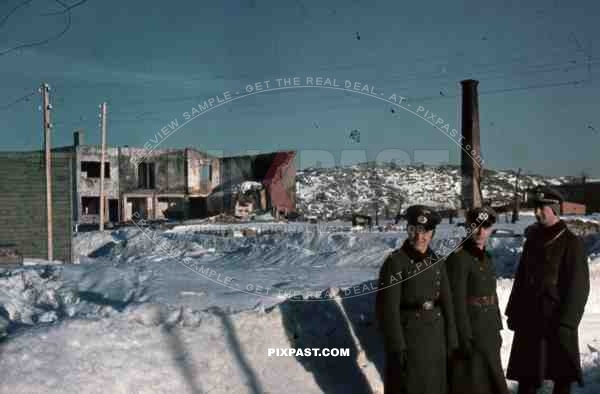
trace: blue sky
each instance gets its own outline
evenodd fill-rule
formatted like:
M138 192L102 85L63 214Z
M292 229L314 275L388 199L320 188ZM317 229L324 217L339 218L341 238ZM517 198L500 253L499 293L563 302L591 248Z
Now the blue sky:
M73 129L84 128L86 143L99 143L98 106L103 100L109 102L108 144L142 146L163 127L208 98L243 90L248 84L280 78L322 77L371 85L387 94L396 93L442 117L453 128L460 129L457 111L460 79L479 79L482 152L484 167L496 169L521 168L528 172L550 175L579 175L582 170L600 178L600 129L597 54L599 3L592 1L530 1L526 6L517 1L372 1L252 0L213 2L131 0L126 2L89 0L70 10L71 25L64 35L47 43L11 51L16 46L51 38L63 31L67 18L58 1L34 0L17 9L0 26L0 126L2 130L1 150L38 149L43 143L39 94L14 103L17 99L36 90L43 81L50 83L55 127L52 142L58 146L71 144ZM195 146L204 150L235 154L258 150L295 149L301 151L301 168L319 159L323 165L344 164L364 158L372 160L384 149L404 150L411 160L436 158L437 152L457 164L460 156L457 144L426 121L406 111L391 112L391 104L360 94L328 89L292 89L267 92L239 99L203 114L169 136L160 147ZM0 20L21 2L12 0L0 4ZM360 129L360 144L347 137L351 129Z

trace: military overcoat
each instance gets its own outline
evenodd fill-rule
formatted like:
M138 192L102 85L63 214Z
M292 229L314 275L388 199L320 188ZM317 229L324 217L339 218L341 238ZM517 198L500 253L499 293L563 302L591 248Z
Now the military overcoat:
M515 331L507 373L509 379L520 381L529 381L539 385L545 379L559 381L577 382L583 386L579 352L578 329L590 291L589 270L583 242L567 228L562 220L549 228L536 224L527 229L525 243L506 310L509 328Z
M379 280L380 289L377 294L377 311L380 327L383 333L386 355L384 379L385 394L446 394L448 385L448 357L457 347L456 330L450 290L444 260L437 257L431 249L422 254L412 248L407 239L402 246L387 257L380 271ZM406 351L407 361L404 369L393 363L392 353ZM428 301L434 301L433 308L424 310L421 306Z
M502 342L501 331L503 327L497 298L495 269L491 255L486 251L479 248L468 238L462 246L448 257L446 264L453 298L455 315L460 348L453 359L451 367L451 393L456 394L509 394L501 363L500 352Z

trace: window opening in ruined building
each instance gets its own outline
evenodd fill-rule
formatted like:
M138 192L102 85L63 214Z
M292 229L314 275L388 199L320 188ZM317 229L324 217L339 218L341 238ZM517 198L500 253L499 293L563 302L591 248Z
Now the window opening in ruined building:
M87 215L98 215L99 213L99 197L82 197L81 202L82 214Z
M100 161L81 161L81 172L85 172L87 178L100 178L101 171L100 168ZM110 163L105 161L104 166L104 178L110 178Z
M138 165L138 187L144 189L155 189L155 163L147 163L145 162Z
M212 178L212 165L208 164L208 165L205 164L201 166L201 180L204 181L210 181Z

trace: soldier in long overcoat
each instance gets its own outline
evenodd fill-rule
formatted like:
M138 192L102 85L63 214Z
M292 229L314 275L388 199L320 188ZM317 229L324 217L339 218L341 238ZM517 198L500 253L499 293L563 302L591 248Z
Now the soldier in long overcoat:
M508 394L508 389L500 358L502 321L497 297L495 268L490 254L485 248L486 242L493 230L493 225L496 221L497 215L494 210L488 207L471 209L467 214L467 237L461 242L461 246L449 256L446 263L454 304L459 346L451 365L451 393L456 394Z
M589 269L582 241L568 229L564 221L559 218L562 195L552 188L546 187L536 189L533 195L537 222L526 230L526 239L506 311L508 328L515 331L507 373L507 378L519 381L519 394L535 393L544 380L554 380L554 394L569 393L573 381L583 386L578 340L578 327L582 318L589 293Z
M408 207L406 214L408 238L401 247L390 254L386 259L380 271L377 298L377 310L380 327L382 328L386 355L384 376L385 394L446 394L448 385L448 357L457 346L456 331L450 290L444 260L438 257L429 246L436 226L440 221L439 215L430 208L420 205Z

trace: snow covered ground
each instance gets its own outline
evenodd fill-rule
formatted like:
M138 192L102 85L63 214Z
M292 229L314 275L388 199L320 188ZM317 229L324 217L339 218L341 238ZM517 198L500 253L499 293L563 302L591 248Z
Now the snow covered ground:
M44 265L34 261L20 269L0 269L0 330L6 325L9 334L0 345L1 393L360 393L381 392L382 346L373 318L373 292L362 290L370 287L386 254L401 244L406 232L358 232L347 223L339 222L325 226L314 224L247 223L242 225L188 225L167 231L130 228L103 233L79 233L75 240L77 253L82 255L78 265ZM575 393L600 393L600 346L600 235L586 238L592 273L592 290L580 331L580 342L587 386ZM511 276L521 251L522 237L493 237L488 247L496 258L499 296L503 309L512 286ZM268 348L335 348L350 348L350 357L269 357ZM445 223L436 232L436 245L461 237L464 230ZM520 233L535 219L525 215L517 225L501 223L496 227ZM325 290L339 298L304 301L285 299L292 296L316 296ZM508 361L512 332L504 330L502 356L504 364ZM238 236L244 228L254 228L257 236L225 237L219 233L227 230ZM346 289L364 291L358 295Z

